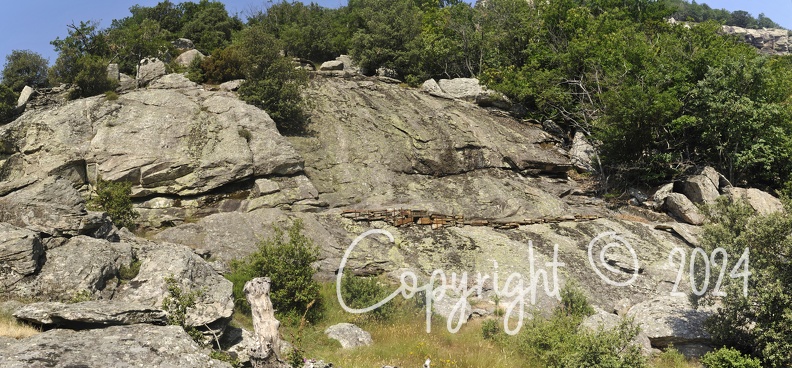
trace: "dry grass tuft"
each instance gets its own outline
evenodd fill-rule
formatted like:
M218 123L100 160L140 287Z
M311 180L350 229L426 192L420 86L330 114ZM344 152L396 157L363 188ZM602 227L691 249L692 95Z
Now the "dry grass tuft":
M41 331L29 325L19 321L8 312L6 311L0 311L0 337L10 337L16 339L23 339L37 334Z

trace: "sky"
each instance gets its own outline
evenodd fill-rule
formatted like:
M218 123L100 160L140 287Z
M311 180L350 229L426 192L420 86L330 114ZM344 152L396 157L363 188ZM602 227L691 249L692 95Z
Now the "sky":
M5 58L13 50L31 50L40 54L49 60L51 65L58 56L49 42L57 37L64 38L67 34L67 24L90 20L99 21L102 28L109 26L112 19L119 19L130 15L128 10L132 5L151 6L155 5L161 0L5 0L0 15L0 63L5 64ZM731 11L745 10L756 17L761 12L787 29L792 29L792 0L699 0L698 3L706 3L716 9L724 8ZM222 0L230 14L239 14L243 20L250 11L265 8L269 0ZM346 5L347 0L313 0L323 6L334 7Z

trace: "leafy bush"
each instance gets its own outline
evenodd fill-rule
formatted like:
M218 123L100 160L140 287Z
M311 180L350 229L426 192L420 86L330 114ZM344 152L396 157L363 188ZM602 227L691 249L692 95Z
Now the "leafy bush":
M118 100L119 96L115 91L106 91L105 94L105 98L109 101L113 101Z
M746 356L734 349L725 347L715 351L709 352L702 357L699 361L707 368L761 368L760 360Z
M80 58L77 63L78 72L72 81L78 88L69 96L73 98L88 97L104 93L105 92L114 90L117 86L117 81L110 80L107 76L107 62L103 58L93 55L89 55Z
M379 279L375 277L360 277L344 275L341 286L341 294L346 304L352 308L364 308L376 304L384 299L391 293ZM366 314L357 315L377 321L388 321L393 315L396 310L395 304L390 302Z
M584 318L594 313L594 309L590 305L586 297L580 288L571 283L567 283L561 290L561 303L559 311L569 316L577 318Z
M121 281L128 281L134 279L138 275L141 265L141 261L137 259L133 259L133 261L128 265L120 265L118 272L118 276Z
M91 199L89 204L93 207L100 209L108 213L116 226L121 227L133 228L135 224L134 220L140 215L134 210L130 196L132 183L126 182L112 182L99 179L97 183L96 192L96 196Z
M307 74L302 70L296 70L289 59L279 58L269 66L262 79L247 79L240 87L238 92L241 99L266 111L275 122L281 134L300 134L304 132L308 120L308 116L305 110L305 103L301 94L301 89L307 82Z
M318 260L318 250L309 239L302 234L303 224L298 219L288 230L288 240L281 228L275 228L275 235L262 241L259 245L258 251L242 260L236 260L231 263L231 273L225 276L233 283L233 292L236 307L242 312L249 313L250 308L243 291L245 283L257 277L269 277L271 281L271 299L280 319L295 323L304 315L308 322L318 321L322 314L322 306L318 283L312 278L315 271L311 264Z

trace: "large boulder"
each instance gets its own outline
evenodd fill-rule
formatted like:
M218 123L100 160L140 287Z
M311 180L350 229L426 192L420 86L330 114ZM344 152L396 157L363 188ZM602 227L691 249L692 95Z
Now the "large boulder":
M137 246L137 256L140 262L140 269L138 275L128 282L120 286L113 297L114 301L135 303L160 309L165 298L169 296L167 280L172 279L184 293L196 292L196 305L188 311L186 324L192 326L209 329L217 333L221 332L230 320L233 310L232 283L219 274L206 262L187 247L164 243L150 243L141 241Z
M79 331L56 329L41 333L29 338L0 344L0 360L5 368L54 367L55 368L80 367L136 367L231 368L229 364L210 358L209 351L199 347L180 326L157 326L146 324L137 324Z
M156 58L146 58L141 60L138 66L137 74L136 78L138 87L144 87L154 80L166 74L166 67L164 62Z
M743 201L752 207L758 214L763 215L784 211L783 203L777 198L766 192L753 188L738 188L735 187L726 189L726 194L733 200L739 200Z
M54 326L60 328L84 329L91 328L102 328L113 325L127 325L145 323L163 325L167 323L166 313L159 309L133 303L110 301L88 301L76 303L43 302L28 304L14 312L14 317L42 326Z
M337 340L341 344L343 349L348 349L363 346L368 346L374 344L370 334L352 323L340 323L329 327L325 331L325 333L329 338Z
M191 49L180 54L175 60L178 65L185 68L190 66L190 65L196 58L201 59L205 57L201 52L195 49Z
M689 177L684 183L684 194L694 203L701 204L714 202L720 195L718 188L718 183L717 179L713 182L712 178L704 174L700 174Z
M627 314L627 318L633 318L635 322L648 337L653 347L660 348L665 348L671 345L681 350L709 343L711 337L704 327L704 321L713 314L712 309L695 309L686 297L674 297L664 296L645 301L637 304L630 309Z
M698 209L688 197L680 193L671 193L667 195L664 203L667 210L673 215L684 222L694 225L703 225L705 218Z
M0 287L6 289L24 277L33 274L38 271L43 262L44 248L37 233L11 225L7 223L0 223Z
M321 71L335 71L344 70L344 62L339 60L330 60L332 61L327 61L322 63L319 69Z
M107 67L107 78L111 80L116 82L120 81L120 72L119 65L116 63L109 63Z
M194 43L192 40L185 38L179 38L171 42L171 43L176 49L181 50L187 50L194 49Z
M421 87L421 91L422 91L436 97L447 98L453 98L447 94L442 90L437 82L433 79L428 79L423 83Z

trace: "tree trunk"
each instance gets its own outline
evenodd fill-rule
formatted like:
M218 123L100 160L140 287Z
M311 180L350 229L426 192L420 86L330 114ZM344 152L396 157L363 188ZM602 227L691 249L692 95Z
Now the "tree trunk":
M274 309L269 296L271 280L265 277L263 278L256 278L246 283L243 290L251 307L254 329L254 334L256 337L257 343L250 353L252 368L286 368L290 366L279 358L280 350L280 338L278 330L280 323L274 316Z

